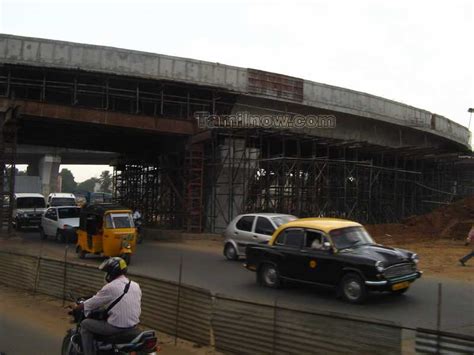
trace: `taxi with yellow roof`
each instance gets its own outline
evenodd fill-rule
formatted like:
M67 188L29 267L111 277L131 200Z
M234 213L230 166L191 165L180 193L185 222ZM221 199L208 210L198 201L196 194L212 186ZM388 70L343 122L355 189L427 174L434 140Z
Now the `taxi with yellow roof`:
M303 218L292 221L281 226L275 231L268 244L251 244L247 246L245 267L250 270L256 272L258 283L266 287L277 288L287 281L335 287L339 296L352 303L361 303L367 298L369 291L387 291L397 294L404 294L413 282L421 276L422 272L418 270L418 255L410 251L384 246L376 243L362 225L356 222L337 218Z

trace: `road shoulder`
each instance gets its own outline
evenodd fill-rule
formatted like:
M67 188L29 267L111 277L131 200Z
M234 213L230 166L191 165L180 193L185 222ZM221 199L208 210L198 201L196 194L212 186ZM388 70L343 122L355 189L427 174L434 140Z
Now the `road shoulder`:
M0 285L0 318L13 322L23 324L35 333L48 335L47 339L54 339L54 348L59 344L67 330L71 327L67 313L67 309L63 307L63 302L51 297L39 294L33 294L22 290ZM185 355L196 354L200 355L209 354L219 354L209 347L203 347L184 340L178 339L177 346L174 345L174 338L164 333L158 332L161 350L162 354ZM56 353L52 348L52 352Z

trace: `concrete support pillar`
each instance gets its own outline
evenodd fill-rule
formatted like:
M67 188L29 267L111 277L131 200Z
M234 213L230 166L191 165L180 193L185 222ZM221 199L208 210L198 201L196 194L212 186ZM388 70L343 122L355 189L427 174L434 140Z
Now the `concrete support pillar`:
M40 159L38 164L39 170L39 175L41 179L42 183L42 194L46 197L53 192L59 192L60 186L58 176L59 178L59 168L61 161L61 157L54 155L46 155Z
M224 230L229 222L239 214L243 213L248 192L248 187L249 179L255 172L258 157L259 157L259 149L246 147L245 140L240 138L226 138L223 145L218 146L218 172L217 180L206 198L211 200L206 214L215 218L208 227L215 232L220 232Z

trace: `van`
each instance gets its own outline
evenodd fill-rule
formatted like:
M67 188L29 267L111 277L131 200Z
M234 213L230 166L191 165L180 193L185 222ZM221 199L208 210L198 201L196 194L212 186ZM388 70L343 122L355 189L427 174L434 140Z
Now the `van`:
M44 195L37 193L15 193L14 198L12 218L13 218L13 223L18 230L20 230L24 227L35 227L39 226L41 222L41 218L45 210L46 205Z
M70 193L52 193L48 195L47 203L47 207L68 206L76 206L76 199L74 194Z

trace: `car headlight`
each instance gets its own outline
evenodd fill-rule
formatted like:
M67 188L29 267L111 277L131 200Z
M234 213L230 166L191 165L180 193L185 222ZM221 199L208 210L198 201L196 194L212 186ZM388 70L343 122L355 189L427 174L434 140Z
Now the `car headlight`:
M417 264L419 262L419 258L417 254L415 253L411 255L411 261Z
M385 267L382 261L377 261L375 264L375 266L378 272L383 272L385 268Z

